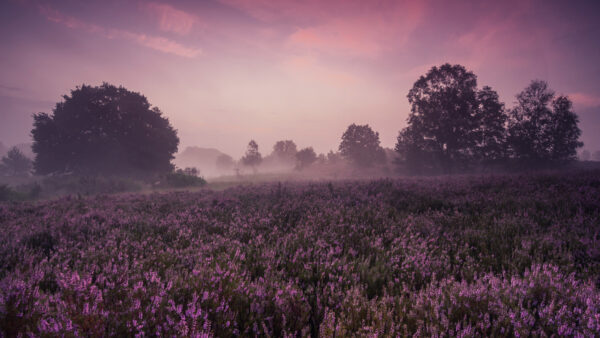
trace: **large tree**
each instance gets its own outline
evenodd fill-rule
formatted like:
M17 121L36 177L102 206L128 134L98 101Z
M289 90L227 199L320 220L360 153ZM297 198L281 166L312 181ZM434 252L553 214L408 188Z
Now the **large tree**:
M80 174L154 175L171 171L173 155L177 150L179 140L176 132L157 107L152 107L144 95L105 83L98 87L83 85L71 91L71 95L64 95L62 102L57 103L51 115L44 113L35 114L32 135L34 140L33 149L36 156L34 164L35 171L39 174L70 171Z
M556 96L545 81L535 80L517 96L517 105L510 111L509 122L509 134L508 139L512 156L523 165L532 166L537 166L573 160L576 158L577 148L584 145L579 140L581 132L578 126L578 117L572 110L572 103L566 96Z
M407 96L412 109L407 121L408 126L400 132L396 146L400 161L411 172L442 172L449 173L459 169L464 169L471 164L499 160L505 157L504 151L505 143L505 124L506 116L503 104L499 101L497 93L489 87L477 88L477 76L460 65L445 64L439 67L432 67L425 76L421 76L414 84Z
M479 102L477 98L477 77L460 65L445 64L439 67L432 67L425 76L421 76L414 84L407 96L412 109L408 119L408 127L400 134L396 148L407 162L417 158L421 161L428 161L431 166L440 166L444 172L449 172L472 157L477 141L476 137L478 125L477 116ZM401 144L408 141L410 144Z
M385 152L381 147L378 132L374 132L369 125L361 125L351 124L347 129L342 136L342 141L339 147L341 155L349 161L360 167L367 167L377 163L381 163L385 161Z

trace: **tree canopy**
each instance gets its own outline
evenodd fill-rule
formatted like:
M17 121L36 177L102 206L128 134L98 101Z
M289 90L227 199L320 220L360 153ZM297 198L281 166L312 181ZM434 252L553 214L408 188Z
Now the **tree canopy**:
M581 132L577 126L578 117L572 110L572 103L566 96L556 96L544 81L535 80L523 91L517 95L517 105L507 112L497 93L487 85L478 90L476 76L461 65L444 64L430 69L426 75L419 78L408 93L408 98L411 108L406 127L399 134L396 147L401 163L411 173L449 173L459 170L471 169L475 164L484 167L491 165L497 166L510 159L526 166L569 161L575 158L577 148L583 146L579 139Z
M445 64L439 67L432 67L425 76L421 76L414 84L407 95L411 110L408 120L408 125L399 135L396 149L404 160L415 170L426 167L431 170L441 169L445 172L452 171L455 167L462 166L468 158L473 156L478 140L477 135L481 134L477 85L477 77L460 65Z
M342 136L342 141L339 146L339 149L342 156L354 164L360 167L368 167L377 163L381 163L385 161L385 151L380 147L379 133L373 131L369 125L361 125L351 124L347 129Z
M251 140L247 146L247 150L245 154L242 158L242 162L244 165L252 167L253 170L256 171L256 167L262 162L262 156L258 149L258 144L253 140Z
M283 162L294 162L296 157L297 147L295 143L291 140L280 140L282 141L277 141L273 147L272 156L276 159Z
M55 172L72 172L82 174L151 175L172 171L173 167L171 161L179 143L176 131L170 124L168 120L157 107L152 107L144 95L105 83L97 87L83 85L71 91L70 95L63 95L64 100L56 104L52 114L40 113L34 115L34 123L32 134L34 140L33 149L35 156L34 167L37 174L47 174Z
M307 147L297 152L295 158L296 156L296 169L301 170L309 166L314 163L317 159L317 156L315 152L312 147Z
M572 110L572 102L565 96L556 96L545 81L533 80L530 85L517 95L517 105L509 112L508 143L512 156L521 163L528 166L544 165L550 162L563 162L576 159L577 148L582 147L583 143L579 141L581 132L578 126L578 117Z

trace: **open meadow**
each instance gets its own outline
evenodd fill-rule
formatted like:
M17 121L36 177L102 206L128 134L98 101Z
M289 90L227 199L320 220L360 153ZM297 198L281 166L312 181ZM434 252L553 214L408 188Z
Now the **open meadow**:
M35 202L7 202L0 205L0 335L71 336L203 336L380 336L415 335L484 336L572 335L597 336L600 332L600 171L582 171L575 174L541 174L305 182L263 183L217 190L67 197Z

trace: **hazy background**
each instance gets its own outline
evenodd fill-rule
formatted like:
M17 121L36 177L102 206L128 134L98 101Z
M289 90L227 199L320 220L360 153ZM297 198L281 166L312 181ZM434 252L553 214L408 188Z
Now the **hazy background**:
M244 0L151 2L147 1L29 1L3 0L0 6L0 141L6 146L30 141L31 113L51 110L60 97L82 83L99 85L104 81L140 92L163 111L178 131L181 152L188 146L215 148L236 158L242 155L250 139L255 139L264 155L269 154L276 140L293 139L299 148L311 146L319 153L337 149L343 132L350 123L369 124L380 133L382 147L393 147L409 111L406 95L416 79L434 65L446 62L461 64L478 74L479 86L489 85L496 89L507 106L512 106L514 95L536 78L547 80L558 93L569 95L580 118L585 150L600 150L600 44L599 1L426 1L412 2L390 1L256 1Z

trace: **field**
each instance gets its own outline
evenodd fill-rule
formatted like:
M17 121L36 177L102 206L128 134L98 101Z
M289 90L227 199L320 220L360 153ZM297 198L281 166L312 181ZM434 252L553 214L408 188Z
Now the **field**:
M355 181L266 183L224 189L165 193L107 195L0 204L0 336L31 335L128 336L132 335L225 336L364 336L430 335L456 336L600 335L600 171L583 171L576 174L550 174Z

